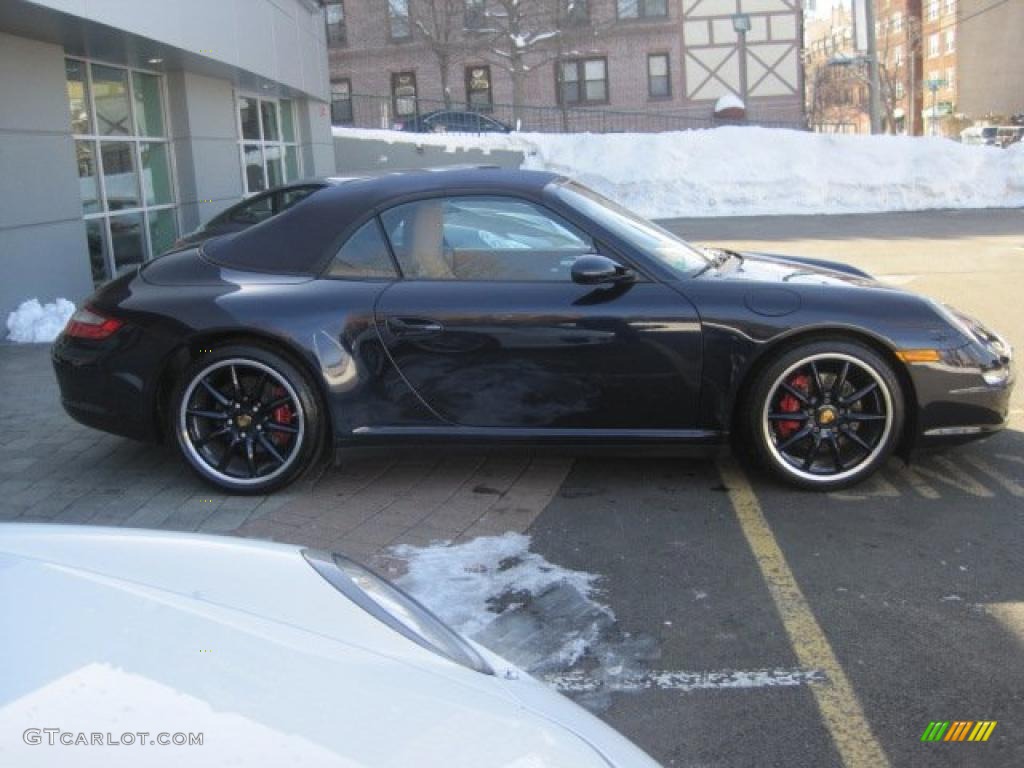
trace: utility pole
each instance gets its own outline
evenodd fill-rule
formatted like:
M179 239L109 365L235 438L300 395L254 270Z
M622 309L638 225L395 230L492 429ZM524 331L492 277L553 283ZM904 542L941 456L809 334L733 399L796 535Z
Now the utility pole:
M864 5L864 19L866 28L865 32L867 41L866 62L868 66L869 92L869 109L871 133L876 134L881 133L881 122L880 117L881 111L879 67L875 21L874 0L860 0Z
M732 16L733 27L738 36L740 64L739 75L740 96L745 110L749 111L748 97L746 37L751 28L751 18L748 14L740 13Z

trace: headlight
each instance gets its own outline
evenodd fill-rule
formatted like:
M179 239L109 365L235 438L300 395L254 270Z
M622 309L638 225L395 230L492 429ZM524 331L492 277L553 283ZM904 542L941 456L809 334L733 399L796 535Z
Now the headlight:
M484 674L493 674L491 667L467 642L415 599L372 571L341 555L315 550L303 549L302 554L312 567L331 584L357 605L388 626L423 647L463 666Z
M968 316L949 306L933 301L933 306L940 315L963 335L968 339L977 341L1000 357L1010 358L1011 353L1010 345L1001 337L988 329L977 320Z

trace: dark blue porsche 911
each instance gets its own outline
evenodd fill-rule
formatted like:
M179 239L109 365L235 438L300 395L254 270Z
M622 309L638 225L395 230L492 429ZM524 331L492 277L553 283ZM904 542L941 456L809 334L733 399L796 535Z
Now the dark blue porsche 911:
M327 187L247 230L166 255L104 286L77 312L52 350L65 409L82 423L137 439L173 441L198 475L228 491L265 493L288 484L325 453L371 445L560 445L632 450L639 446L707 453L730 443L792 484L825 491L865 479L891 455L927 443L985 437L1005 425L1012 379L1010 348L999 336L945 305L881 284L852 267L825 261L701 250L569 179L549 173L490 169L399 173Z

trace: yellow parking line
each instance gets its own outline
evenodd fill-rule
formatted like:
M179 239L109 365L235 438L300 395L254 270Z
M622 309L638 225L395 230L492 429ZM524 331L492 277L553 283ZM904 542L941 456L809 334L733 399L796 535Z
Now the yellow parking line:
M822 669L826 674L829 682L810 686L823 720L846 768L881 768L890 765L886 755L871 730L855 692L801 591L772 531L765 518L759 502L745 474L730 458L719 463L719 471L746 539L757 561L801 667L809 669Z

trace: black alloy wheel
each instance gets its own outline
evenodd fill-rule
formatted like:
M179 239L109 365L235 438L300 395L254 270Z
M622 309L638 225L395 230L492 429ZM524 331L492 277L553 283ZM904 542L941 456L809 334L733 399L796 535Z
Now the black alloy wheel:
M190 366L183 377L174 398L173 425L181 452L188 463L202 478L225 490L237 493L265 493L285 486L310 466L322 442L321 417L315 394L305 377L290 363L275 353L261 347L231 346L206 354Z
M903 428L904 408L900 386L890 365L871 348L849 340L815 342L783 353L763 371L754 387L747 425L757 453L776 475L797 486L819 490L835 490L860 482L881 466L894 449Z

